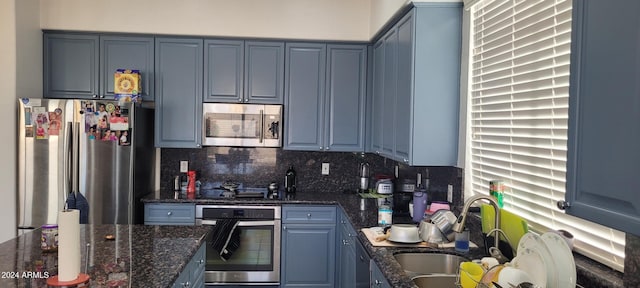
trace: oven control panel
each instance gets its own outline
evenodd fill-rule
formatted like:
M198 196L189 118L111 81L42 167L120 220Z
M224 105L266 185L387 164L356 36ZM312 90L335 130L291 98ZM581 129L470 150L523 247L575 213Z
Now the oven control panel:
M203 207L201 211L202 213L202 219L207 219L211 220L218 219L259 219L272 220L280 217L276 217L275 209L248 208L246 207L237 208L231 207Z

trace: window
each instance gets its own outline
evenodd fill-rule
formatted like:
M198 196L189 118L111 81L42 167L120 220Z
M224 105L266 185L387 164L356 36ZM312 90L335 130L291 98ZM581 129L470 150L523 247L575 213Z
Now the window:
M468 194L488 194L490 180L499 179L505 181L505 208L525 218L534 231L544 232L550 229L566 229L576 237L575 250L616 270L623 271L625 237L624 233L568 215L557 208L556 201L564 199L566 164L569 76L571 29L571 0L480 0L466 6L469 19L469 61L467 117L466 185Z

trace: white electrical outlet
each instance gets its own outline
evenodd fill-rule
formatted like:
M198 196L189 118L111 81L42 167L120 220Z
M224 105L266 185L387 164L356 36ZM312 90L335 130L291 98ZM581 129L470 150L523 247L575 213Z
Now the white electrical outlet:
M448 186L447 193L447 201L450 203L452 203L453 197L453 185L449 184Z
M329 175L329 167L330 167L329 163L322 163L322 175Z
M180 172L183 173L187 173L188 171L188 161L180 161Z

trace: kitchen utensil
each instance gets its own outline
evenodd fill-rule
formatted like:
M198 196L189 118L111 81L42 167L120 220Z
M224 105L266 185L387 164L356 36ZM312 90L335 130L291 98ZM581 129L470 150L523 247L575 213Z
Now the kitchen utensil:
M558 287L558 271L552 256L543 240L538 235L528 231L521 239L518 244L517 255L511 262L515 268L516 267L528 271L531 277L533 278L531 282L542 287Z
M279 195L278 190L279 190L279 186L277 182L273 181L268 185L268 191L267 198L272 199L278 199Z
M415 222L419 223L424 219L424 215L426 210L428 196L426 190L425 190L421 188L417 188L419 189L415 191L412 196L413 200L412 199L413 207L413 214L412 218L413 222Z
M575 287L577 279L576 268L574 258L572 253L564 238L556 233L554 230L543 234L541 237L546 246L553 256L553 260L558 274L558 287Z
M500 219L501 223L499 228L504 232L508 239L500 238L509 245L511 249L505 249L499 246L500 250L505 253L509 250L513 250L512 255L516 255L518 244L523 235L528 232L528 223L521 217L503 209L500 209ZM490 231L495 228L495 212L492 205L487 204L483 204L480 206L482 227L482 233L486 234ZM493 236L486 236L492 238L493 240ZM486 242L490 244L494 242ZM505 257L509 257L506 253Z
M422 240L429 243L442 243L444 240L444 236L441 231L440 231L436 225L430 222L424 220L420 222L419 227L419 235Z
M359 164L359 180L360 181L359 188L361 190L367 190L369 187L370 167L369 163L365 162Z
M431 222L435 224L446 237L452 230L453 225L457 222L457 218L453 212L446 210L438 210L433 214L431 218Z
M461 262L459 266L459 271L460 283L462 288L476 288L481 279L483 274L484 274L484 270L481 265L473 262Z
M521 269L509 266L505 266L498 274L496 283L503 287L513 287L512 283L532 282L531 278L527 272ZM548 286L551 287L560 287L560 286ZM568 286L561 286L566 288Z
M406 243L417 243L422 242L418 234L418 229L415 225L407 224L392 224L390 230L390 236L386 239L393 242Z
M222 188L229 191L234 192L236 191L239 186L239 184L228 180L221 184L221 188Z
M296 192L296 172L293 167L294 166L290 166L286 172L285 176L284 185L285 192L288 194L292 194Z
M393 184L391 180L389 179L380 179L382 180L378 180L376 184L376 189L378 194L393 194Z

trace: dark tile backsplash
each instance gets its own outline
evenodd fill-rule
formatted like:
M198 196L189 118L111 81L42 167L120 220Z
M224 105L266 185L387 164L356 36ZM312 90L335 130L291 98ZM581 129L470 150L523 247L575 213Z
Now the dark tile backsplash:
M243 183L245 187L265 187L272 181L277 181L282 187L286 170L291 164L297 172L297 188L300 193L311 192L330 193L341 192L345 190L355 191L358 187L359 181L358 167L361 162L369 162L371 174L384 174L393 175L395 165L399 165L399 174L400 178L416 179L416 175L419 171L425 176L428 169L430 181L431 200L446 200L448 184L453 185L453 204L461 205L463 176L462 169L454 167L412 167L372 154L337 152L322 152L290 151L277 148L206 147L201 149L161 149L161 189L172 189L173 185L172 178L179 174L179 164L181 160L189 160L189 170L197 170L197 178L202 182L222 182L228 180ZM330 163L330 175L321 175L321 164Z

